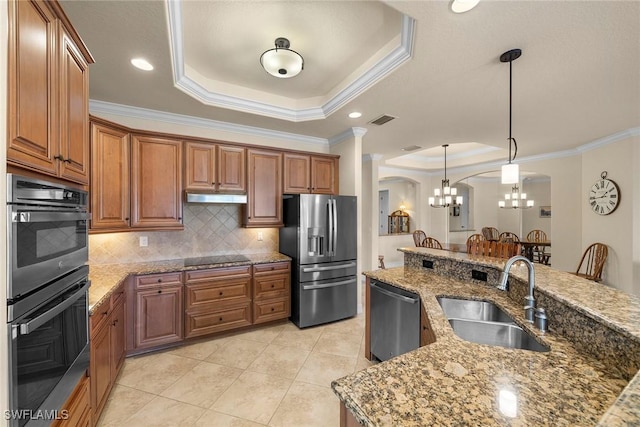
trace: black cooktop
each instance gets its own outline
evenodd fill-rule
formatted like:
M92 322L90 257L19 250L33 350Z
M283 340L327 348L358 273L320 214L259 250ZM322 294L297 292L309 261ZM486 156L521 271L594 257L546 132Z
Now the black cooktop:
M188 258L184 259L184 266L195 266L204 265L219 264L250 261L250 259L243 255L220 255L216 256L198 257Z

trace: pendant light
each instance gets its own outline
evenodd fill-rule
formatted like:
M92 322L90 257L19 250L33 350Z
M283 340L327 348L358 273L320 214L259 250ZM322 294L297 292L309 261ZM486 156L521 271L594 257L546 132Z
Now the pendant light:
M442 145L445 151L444 158L444 178L441 182L441 188L434 188L434 197L429 197L428 200L430 206L436 208L442 208L452 206L463 205L463 200L462 196L457 196L457 188L451 188L446 173L446 149L449 145L447 144Z
M302 56L295 51L289 49L290 45L289 40L283 37L280 37L275 40L275 48L266 51L261 55L260 60L261 64L265 70L274 77L283 78L290 78L299 74L304 69L304 61Z
M512 188L512 192L505 194L505 199L498 201L499 208L527 209L534 206L534 200L527 199L527 194L519 191L519 187L516 183Z
M518 164L512 162L515 158L517 154L517 144L515 138L512 137L512 62L521 56L521 49L512 49L502 54L500 57L500 62L509 62L509 139L509 155L508 164L502 166L501 173L501 180L502 184L518 184L519 180L519 168ZM512 157L512 141L515 150Z

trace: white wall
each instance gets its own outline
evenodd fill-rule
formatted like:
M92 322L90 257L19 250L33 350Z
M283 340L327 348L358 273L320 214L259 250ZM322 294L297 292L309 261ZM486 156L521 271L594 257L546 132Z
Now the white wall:
M524 240L529 232L536 229L544 231L548 239L552 241L551 224L551 218L545 217L540 217L540 206L551 206L551 183L550 179L524 181L523 189L527 194L528 198L534 200L535 206L530 209L522 210L522 230L521 239Z
M0 190L2 200L6 200L6 172L7 118L7 59L6 50L2 49L3 54L0 55ZM8 337L6 331L0 334L0 358L0 409L3 413L8 407L8 391L7 387L8 381ZM8 46L8 19L6 3L0 5L0 46L4 47ZM6 243L0 246L0 277L7 277L7 262ZM3 303L0 306L0 317L7 320L6 302L6 278L0 287L0 299ZM0 227L0 241L6 242L6 226ZM0 224L6 224L6 208L0 211ZM8 421L4 420L4 417L0 417L0 425L4 426L8 425Z

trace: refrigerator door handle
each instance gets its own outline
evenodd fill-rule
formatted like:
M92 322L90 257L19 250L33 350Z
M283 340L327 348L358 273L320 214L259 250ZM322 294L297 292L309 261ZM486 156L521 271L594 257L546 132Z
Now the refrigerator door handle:
M338 245L338 222L337 203L336 199L331 198L331 201L333 209L334 220L333 237L333 246L332 251L333 251L332 255L335 256L336 254L336 249Z
M351 262L348 263L339 265L331 266L315 267L303 268L303 273L317 272L322 271L326 271L342 269L346 268L355 267L357 263Z
M356 278L348 280L343 281L335 282L325 284L309 285L303 285L303 290L311 290L327 288L341 286L356 282Z
M333 234L334 224L333 207L331 198L330 200L329 198L327 208L328 206L328 220L329 224L328 229L328 256L334 256L333 248L333 244L334 232Z

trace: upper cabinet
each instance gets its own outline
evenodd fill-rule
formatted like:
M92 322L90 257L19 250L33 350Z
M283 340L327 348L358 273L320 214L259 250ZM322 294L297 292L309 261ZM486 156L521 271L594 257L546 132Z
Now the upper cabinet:
M186 160L185 175L185 190L206 190L215 192L246 193L246 150L242 147L187 141L185 145L185 156Z
M37 0L9 1L9 28L8 85L9 137L7 145L7 161L10 165L82 184L89 184L88 65L94 61L57 2L48 2Z
M132 134L132 159L131 188L132 194L131 217L131 228L169 228L182 229L182 141L172 139Z
M284 193L289 194L311 193L320 194L338 194L338 181L337 177L338 163L338 158L333 156L310 155L295 153L284 153L284 173L283 177Z
M245 205L243 218L244 226L249 227L278 227L283 225L282 206L283 189L282 184L282 153L273 151L256 149L249 149L247 154L248 184L247 204Z

